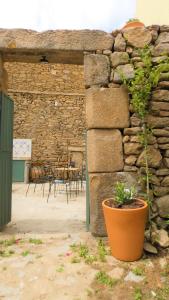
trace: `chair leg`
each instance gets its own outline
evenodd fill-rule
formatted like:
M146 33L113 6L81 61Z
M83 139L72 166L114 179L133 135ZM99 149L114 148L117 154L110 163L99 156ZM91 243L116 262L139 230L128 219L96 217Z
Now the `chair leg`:
M49 189L47 199L47 204L48 202L51 191L52 182L49 182Z
M36 186L37 184L35 182L34 191L35 193Z
M68 193L67 182L66 185L66 191L67 201L67 205L68 203Z
M26 198L29 190L30 184L29 182L26 192Z
M43 198L44 196L45 184L46 183L42 183L43 193Z

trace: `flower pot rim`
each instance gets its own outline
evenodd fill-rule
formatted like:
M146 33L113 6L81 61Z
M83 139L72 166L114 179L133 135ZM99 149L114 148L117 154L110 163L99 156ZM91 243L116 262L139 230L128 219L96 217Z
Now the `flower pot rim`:
M148 207L148 205L146 201L142 199L138 198L135 199L137 200L144 204L142 207L136 208L122 208L124 209L119 208L111 207L105 204L105 202L111 199L115 199L112 197L110 198L104 199L102 202L102 206L107 208L108 209L115 211L125 212L129 212L130 210L130 212L134 211L133 212L142 210Z
M122 29L125 29L137 27L145 27L145 24L143 22L139 21L133 21L126 23L123 27Z

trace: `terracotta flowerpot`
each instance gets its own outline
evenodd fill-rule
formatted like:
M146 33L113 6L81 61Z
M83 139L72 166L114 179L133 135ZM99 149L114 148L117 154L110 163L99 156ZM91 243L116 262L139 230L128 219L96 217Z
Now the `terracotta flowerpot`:
M124 29L136 27L145 27L144 23L143 23L139 21L132 21L128 23L126 23L126 25L121 29Z
M146 202L140 199L136 199L144 205L142 207L131 209L127 209L113 208L107 205L106 206L106 202L111 199L105 199L102 203L105 221L109 242L111 250L113 256L118 259L124 261L133 261L137 260L142 256L144 239L144 234L148 213L148 206Z

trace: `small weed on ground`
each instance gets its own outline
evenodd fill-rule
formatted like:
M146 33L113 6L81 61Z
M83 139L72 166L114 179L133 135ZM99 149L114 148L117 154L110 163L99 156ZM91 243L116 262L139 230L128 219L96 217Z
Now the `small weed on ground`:
M111 288L112 287L117 283L117 280L112 278L107 274L105 274L107 273L103 271L99 271L96 275L96 279L98 283L102 284Z
M29 239L29 243L37 245L43 244L42 240L41 239L37 239L31 238Z
M156 290L156 298L154 299L161 300L168 300L169 298L169 286L167 285L166 285L162 288L160 288Z
M64 264L60 265L60 267L55 270L60 273L64 272L64 265L62 265Z
M72 244L70 247L72 251L73 252L77 255L72 259L72 263L81 262L79 261L78 260L78 256L84 259L85 263L90 264L97 261L106 262L106 255L108 255L109 254L105 247L105 246L102 240L99 240L95 253L91 253L91 251L87 245L85 244Z
M144 269L140 267L134 267L136 268L132 269L132 271L135 275L139 276L143 276L145 273Z
M30 253L30 251L29 250L25 250L25 251L21 253L23 257L25 257L29 255Z
M142 300L143 298L142 292L140 288L135 288L134 293L134 300Z
M15 251L11 250L0 250L0 256L3 257L9 257L15 253Z
M100 239L98 243L98 247L96 248L98 248L98 252L99 260L102 262L106 262L106 255L108 255L107 251L104 244L102 240Z
M11 239L5 240L0 240L0 245L1 245L5 247L11 246L12 245L16 243L16 240L13 236Z

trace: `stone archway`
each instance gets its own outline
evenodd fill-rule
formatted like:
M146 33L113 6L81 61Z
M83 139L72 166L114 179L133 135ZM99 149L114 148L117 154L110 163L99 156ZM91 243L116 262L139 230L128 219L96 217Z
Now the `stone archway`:
M39 33L29 30L2 30L0 32L1 73L1 89L3 92L7 92L7 75L3 65L6 62L26 62L39 63L43 56L50 63L60 63L81 65L85 64L85 84L88 88L92 83L89 78L90 77L96 76L89 73L92 72L93 64L88 55L96 55L96 53L100 53L100 60L93 63L97 65L97 73L100 73L102 68L104 68L104 58L101 54L104 51L111 51L113 42L113 38L110 34L100 31L80 30L82 31L50 31ZM87 57L84 63L84 56ZM106 71L104 76L108 76ZM102 75L100 79L102 83ZM100 83L98 80L96 84ZM90 222L93 222L92 218Z

